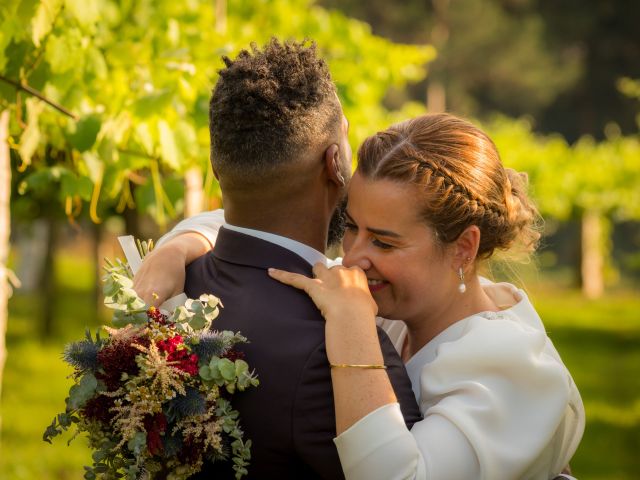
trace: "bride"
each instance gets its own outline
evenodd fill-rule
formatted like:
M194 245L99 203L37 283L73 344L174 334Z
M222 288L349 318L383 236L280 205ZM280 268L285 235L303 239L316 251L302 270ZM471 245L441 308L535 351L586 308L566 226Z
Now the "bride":
M358 153L359 163L349 188L342 267L314 266L314 279L271 269L270 276L308 293L326 319L326 353L331 364L337 424L336 444L346 479L548 479L557 476L569 462L579 443L584 429L584 410L578 390L524 291L505 283L493 283L479 276L480 265L497 251L533 250L539 236L536 230L537 211L526 195L523 177L503 167L493 142L471 123L447 114L421 116L393 126L365 140ZM380 320L404 360L424 420L407 430L384 368L376 331L376 315L392 320ZM177 231L212 232L209 214L185 221ZM196 255L203 244L193 234L177 236L170 242L181 242ZM136 288L143 292L154 276L149 268L146 278L138 279ZM168 282L165 292L182 287ZM172 266L178 274L184 264Z

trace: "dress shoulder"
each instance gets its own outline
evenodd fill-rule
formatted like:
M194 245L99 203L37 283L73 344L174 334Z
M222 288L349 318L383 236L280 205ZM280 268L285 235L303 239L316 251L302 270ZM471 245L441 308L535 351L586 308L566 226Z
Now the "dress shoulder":
M577 390L569 373L543 329L529 319L520 317L512 311L478 314L463 320L456 336L440 343L433 350L434 358L422 365L420 376L420 406L424 416L439 415L453 423L469 441L477 455L484 478L522 478L522 467L528 468L526 478L540 478L557 468L557 474L575 452L575 441L563 446L552 440L558 431L563 430ZM572 424L565 427L579 431L583 428L578 420L570 420Z

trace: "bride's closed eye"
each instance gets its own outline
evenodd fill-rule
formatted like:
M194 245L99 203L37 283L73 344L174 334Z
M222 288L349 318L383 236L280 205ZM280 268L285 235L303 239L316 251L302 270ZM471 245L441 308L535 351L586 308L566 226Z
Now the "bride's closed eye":
M394 248L394 246L387 243L383 242L373 236L371 239L371 243L376 247L384 250L388 250ZM345 228L347 232L352 233L357 233L359 227L355 224L350 222L345 222Z
M377 247L384 250L388 250L394 248L394 246L383 242L375 238L372 239L372 244Z

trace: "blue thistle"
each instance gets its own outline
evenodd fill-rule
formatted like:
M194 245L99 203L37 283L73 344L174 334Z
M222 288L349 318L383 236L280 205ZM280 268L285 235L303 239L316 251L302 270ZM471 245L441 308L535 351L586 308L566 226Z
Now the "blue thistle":
M215 332L207 331L197 336L197 343L191 344L192 351L196 353L200 359L200 363L209 363L212 357L216 356L220 357L224 353L227 348L226 342L224 340L219 334Z
M172 421L181 419L188 416L204 414L206 410L206 403L205 398L201 392L196 388L187 386L185 395L178 395L168 404L167 414L171 422Z
M163 454L165 458L169 458L177 456L181 450L183 446L183 442L180 436L175 436L168 433L163 436Z
M62 356L64 361L72 366L76 369L82 371L88 370L93 371L97 370L98 366L98 353L102 345L100 341L93 342L89 336L89 339L70 343L66 345Z
M230 444L229 439L227 435L223 435L219 451L209 449L204 453L204 457L208 462L213 463L217 461L227 461L231 455L232 451Z

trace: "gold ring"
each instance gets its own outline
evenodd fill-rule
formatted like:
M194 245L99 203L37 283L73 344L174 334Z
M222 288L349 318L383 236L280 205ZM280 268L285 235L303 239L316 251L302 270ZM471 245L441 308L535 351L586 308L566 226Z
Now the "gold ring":
M160 297L159 296L156 292L152 292L152 295L153 299L157 299L156 300Z

